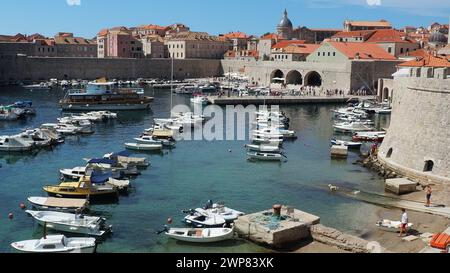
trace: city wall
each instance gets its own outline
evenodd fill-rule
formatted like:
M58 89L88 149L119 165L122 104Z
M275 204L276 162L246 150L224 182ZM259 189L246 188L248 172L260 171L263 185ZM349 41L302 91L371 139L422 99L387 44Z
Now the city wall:
M86 58L48 58L17 56L9 56L0 59L0 83L12 83L16 81L35 81L44 80L52 78L63 79L96 79L101 77L121 79L154 78L170 79L171 73L171 59L108 59ZM210 77L223 75L220 60L209 60L187 59L185 60L174 60L174 79Z

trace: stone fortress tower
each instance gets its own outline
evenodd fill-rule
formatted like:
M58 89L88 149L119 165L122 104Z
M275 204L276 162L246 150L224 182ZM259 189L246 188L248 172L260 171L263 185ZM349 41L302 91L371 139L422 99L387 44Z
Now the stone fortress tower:
M385 167L405 176L418 181L436 183L450 183L450 66L450 62L440 67L423 66L419 67L408 67L409 77L394 77L392 112L391 123L385 139L379 149L378 159Z

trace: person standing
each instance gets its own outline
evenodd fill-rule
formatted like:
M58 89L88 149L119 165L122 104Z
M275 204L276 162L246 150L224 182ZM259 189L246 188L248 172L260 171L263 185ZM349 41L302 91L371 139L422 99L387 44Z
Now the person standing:
M424 206L429 207L431 202L431 198L432 190L430 185L427 185L426 188L426 205Z
M403 237L402 236L404 232L405 236L407 235L407 228L406 230L408 223L408 217L405 209L403 208L402 207L402 212L400 228L400 232L399 237Z

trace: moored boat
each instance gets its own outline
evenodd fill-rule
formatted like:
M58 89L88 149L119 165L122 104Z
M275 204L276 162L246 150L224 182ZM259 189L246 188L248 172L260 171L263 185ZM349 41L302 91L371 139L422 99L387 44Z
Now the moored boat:
M28 202L32 203L32 206L40 210L47 210L65 212L81 212L88 209L89 203L87 199L79 199L65 198L43 197L28 197Z
M277 153L280 152L280 149L278 145L267 145L261 144L257 145L251 144L247 144L245 147L249 149L250 151L265 152Z
M68 238L63 235L48 235L40 239L34 240L30 240L14 242L10 245L15 249L21 252L32 253L91 253L95 252L96 246L96 238L89 238L85 237L81 238Z
M218 242L226 240L232 239L234 235L234 228L217 227L219 228L168 228L165 234L170 238L182 241L196 243L207 243Z
M162 144L160 143L149 144L139 143L125 143L125 147L128 149L140 151L157 151L162 149Z
M347 146L349 148L360 148L362 144L361 142L343 141L344 140L331 139L331 144L334 145L340 145Z
M276 153L258 152L249 152L247 153L248 159L249 159L265 161L282 161L283 157L280 153Z
M189 214L185 216L184 221L186 224L191 225L195 227L223 227L226 222L226 221L223 216L217 214L213 214L203 209L199 208L192 210L185 211Z

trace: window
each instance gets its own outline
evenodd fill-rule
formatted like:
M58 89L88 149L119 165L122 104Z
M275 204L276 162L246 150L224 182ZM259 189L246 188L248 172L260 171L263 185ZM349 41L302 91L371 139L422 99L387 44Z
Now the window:
M336 52L333 52L333 56L336 56Z
M404 50L403 48L400 48L400 54L403 54Z
M326 52L324 52L323 51L322 56L325 56Z
M431 172L434 166L434 162L431 160L427 160L425 161L424 172Z
M390 47L388 47L388 53L391 53L392 52L392 48Z
M332 53L328 52L328 56L332 55L330 54Z
M390 148L387 153L386 158L390 158L392 154L393 150L393 148Z

